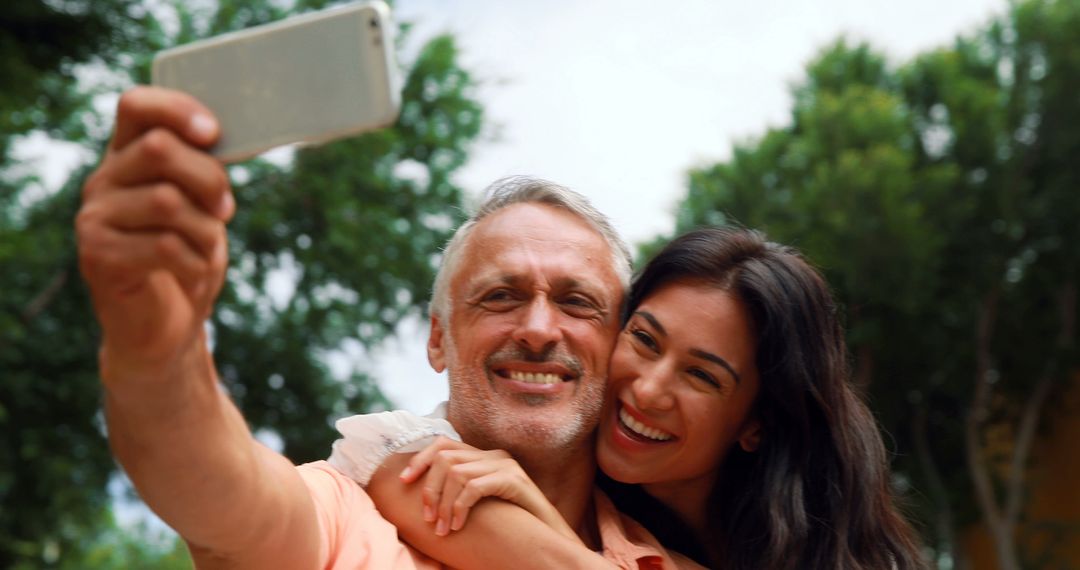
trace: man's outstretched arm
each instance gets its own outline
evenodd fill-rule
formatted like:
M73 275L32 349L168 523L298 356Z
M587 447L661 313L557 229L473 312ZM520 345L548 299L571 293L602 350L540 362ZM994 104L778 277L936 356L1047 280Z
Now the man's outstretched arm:
M227 264L225 224L235 209L224 167L203 150L217 139L219 127L209 111L195 100L175 91L144 87L127 92L119 101L115 131L103 161L84 186L83 204L76 221L80 264L103 332L100 361L110 445L146 503L188 542L200 567L314 568L318 565L319 533L314 507L302 479L288 460L255 442L238 410L219 388L203 325L221 288Z

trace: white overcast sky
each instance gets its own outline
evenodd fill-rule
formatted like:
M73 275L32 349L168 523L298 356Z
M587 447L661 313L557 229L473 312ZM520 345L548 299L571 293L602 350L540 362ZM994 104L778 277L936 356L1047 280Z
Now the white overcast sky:
M729 157L733 143L762 134L767 127L787 124L791 104L790 85L801 78L804 66L821 48L843 34L853 40L867 40L898 64L927 49L949 45L958 33L969 33L1007 8L1006 0L762 0L750 1L670 0L666 2L631 0L554 0L544 1L396 0L396 17L416 23L409 46L447 30L457 37L463 64L483 83L478 93L497 138L480 143L456 180L473 195L495 179L512 174L527 174L550 179L583 192L612 219L632 244L672 230L674 206L684 194L686 169ZM445 378L430 371L425 357L426 325L403 322L399 336L369 358L354 354L377 377L384 392L401 408L424 413L447 396Z

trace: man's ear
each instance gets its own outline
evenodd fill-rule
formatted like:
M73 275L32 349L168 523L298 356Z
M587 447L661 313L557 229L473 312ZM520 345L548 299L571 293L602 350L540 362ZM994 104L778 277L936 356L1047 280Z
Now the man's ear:
M755 452L759 446L761 438L761 434L760 423L756 418L747 422L744 426L738 441L741 448L747 452Z
M438 373L442 373L446 368L445 353L443 343L444 334L443 325L440 321L439 317L433 314L430 319L430 327L429 340L427 346L427 353L429 362L432 368Z

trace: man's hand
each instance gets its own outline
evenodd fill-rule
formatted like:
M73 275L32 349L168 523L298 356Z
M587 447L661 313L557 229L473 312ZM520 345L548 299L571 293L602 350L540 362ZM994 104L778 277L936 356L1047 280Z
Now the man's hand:
M204 151L219 137L219 125L208 109L186 94L161 88L139 87L124 94L119 101L115 131L102 163L85 183L82 207L76 220L80 267L89 287L103 335L100 357L106 417L111 448L146 503L187 541L198 567L263 568L311 568L319 563L318 519L304 482L289 460L256 443L240 413L220 388L202 327L223 284L227 263L226 224L235 208L224 166Z
M83 190L83 204L76 221L80 266L91 293L94 308L104 333L101 351L102 377L107 386L126 377L156 378L185 352L205 345L202 326L223 283L227 260L225 225L235 210L224 166L202 150L213 144L219 135L217 121L203 105L184 93L151 87L138 87L124 94L119 101L114 135L102 163L88 179Z

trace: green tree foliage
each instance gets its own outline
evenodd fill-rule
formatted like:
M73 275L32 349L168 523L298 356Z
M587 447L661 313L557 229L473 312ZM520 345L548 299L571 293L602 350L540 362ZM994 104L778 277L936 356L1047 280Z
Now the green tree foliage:
M108 2L95 2L91 0L63 0L51 2L32 1L9 3L0 12L0 52L3 56L0 71L4 86L0 98L0 150L5 158L13 137L37 130L62 138L80 138L85 136L84 112L91 92L71 88L79 66L93 62L108 65L119 65L125 53L139 49L144 38L142 27L148 15L132 0L115 0Z
M805 79L795 88L791 124L736 146L731 160L690 171L688 194L678 213L677 231L704 224L739 223L764 230L774 240L797 246L823 270L845 308L856 381L865 387L895 450L898 482L917 487L910 495L926 528L927 542L945 556L957 559L955 532L980 518L994 535L1002 568L1016 567L1020 560L1048 559L1046 553L1016 552L1014 537L1023 519L1023 474L1028 449L1049 395L1062 388L1075 365L1076 280L1080 174L1080 126L1076 92L1080 82L1080 1L1027 0L981 30L896 68L868 46L837 41L808 65ZM994 457L986 441L987 427L1008 425L1013 435L1004 458Z
M0 374L0 567L86 567L139 566L117 544L106 485L115 471L103 432L96 361L97 329L77 269L72 228L82 183L92 165L79 168L57 193L44 192L35 172L11 159L16 137L37 131L76 143L96 154L103 146L110 119L95 112L95 98L122 85L147 81L149 60L158 49L331 4L325 1L224 0L204 3L173 2L22 0L0 7L0 58L5 88L0 96L0 152ZM252 428L276 431L288 456L298 462L326 457L334 418L387 405L374 383L357 367L348 378L332 378L325 355L352 341L370 348L387 336L402 317L421 312L433 274L434 255L459 220L461 190L450 181L483 126L483 112L473 95L474 79L459 66L453 38L437 37L426 44L405 71L402 116L392 128L314 148L299 149L291 161L253 160L230 168L240 212L230 227L231 270L211 325L222 380L239 403Z

